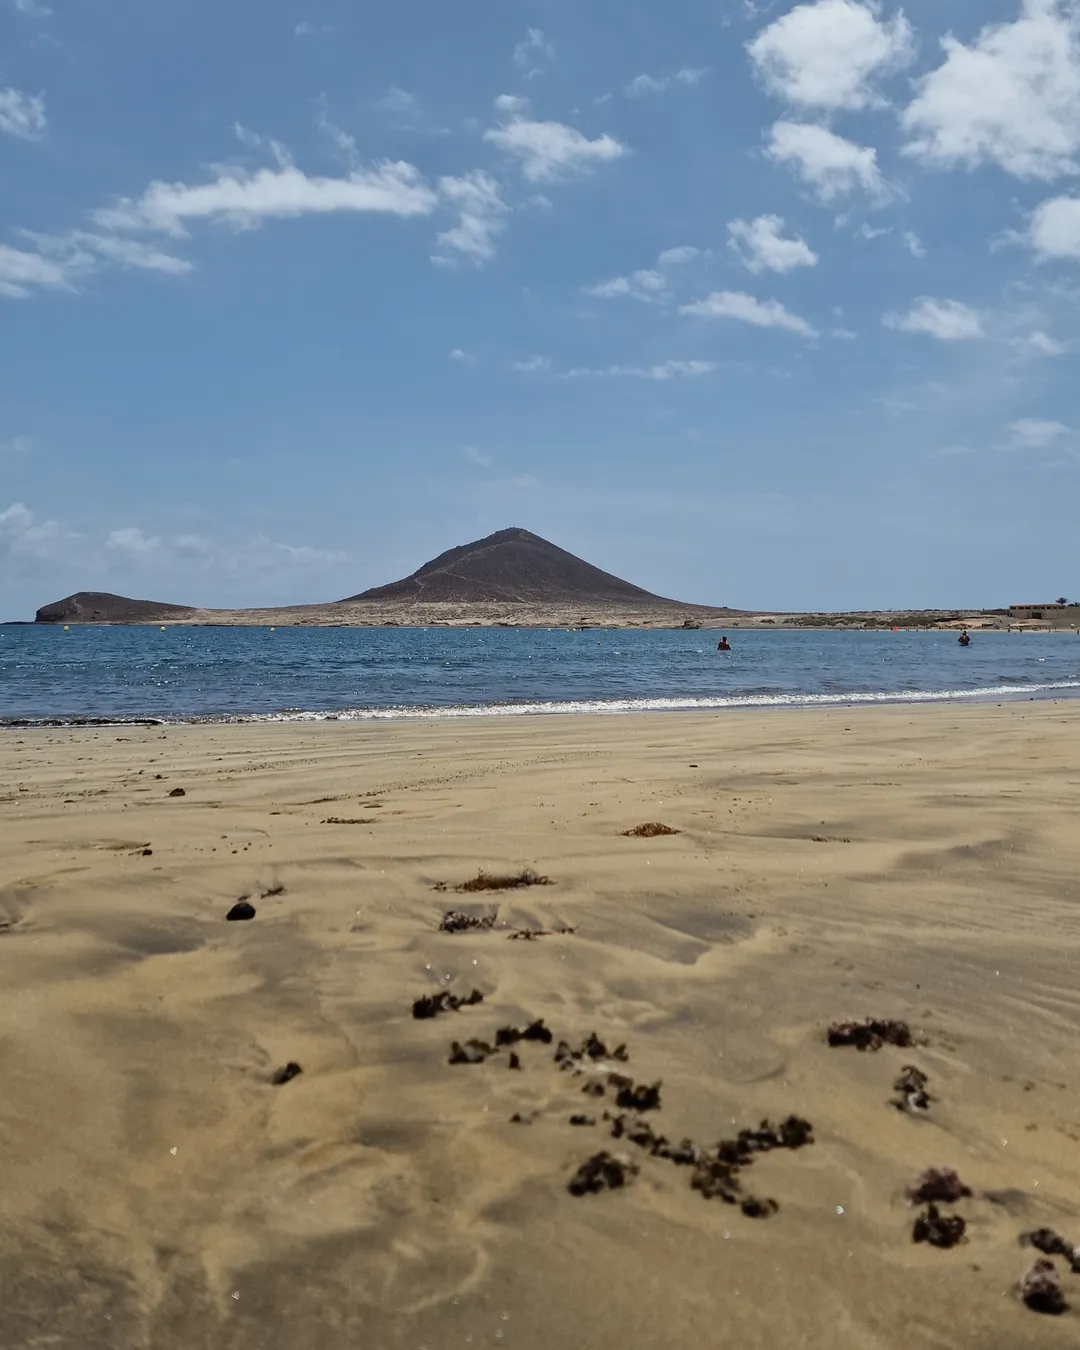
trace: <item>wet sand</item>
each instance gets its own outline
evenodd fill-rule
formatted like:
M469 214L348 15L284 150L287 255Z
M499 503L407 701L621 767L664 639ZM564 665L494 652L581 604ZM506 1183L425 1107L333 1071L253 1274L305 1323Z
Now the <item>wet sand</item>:
M1080 1242L1080 827L1080 703L376 724L13 731L3 736L0 803L0 1344L7 1350L409 1350L497 1344L528 1350L645 1350L681 1346L1022 1350L1080 1340L1080 1278L1057 1261L1071 1309L1061 1319L1028 1312L1016 1291L1034 1256L1018 1235L1045 1224ZM553 1063L554 1045L522 1042L517 1073L503 1049L479 1065L449 1065L449 1046L536 1018L575 1045L590 1032L628 1047L627 1076L663 1087L653 1129L703 1144L793 1113L813 1123L814 1144L760 1155L741 1175L745 1191L777 1200L779 1212L757 1220L690 1187L691 1171L610 1135L601 1113L616 1106ZM944 1208L967 1219L966 1241L949 1251L913 1244L908 1185L927 1166L953 1166L976 1194ZM825 1042L833 1018L906 1018L920 1044L864 1053ZM640 1169L628 1188L576 1198L566 1188L578 1165L603 1148L628 1154ZM547 874L552 883L500 894L454 894L479 869ZM904 1064L929 1075L930 1110L913 1116L889 1104ZM414 998L478 988L485 1002L423 1021L412 1018ZM499 908L489 931L438 932L445 910ZM650 840L621 833L653 820L681 832ZM256 919L227 924L224 914L246 895ZM304 1073L279 1087L270 1076L292 1060ZM508 941L516 928L576 931Z

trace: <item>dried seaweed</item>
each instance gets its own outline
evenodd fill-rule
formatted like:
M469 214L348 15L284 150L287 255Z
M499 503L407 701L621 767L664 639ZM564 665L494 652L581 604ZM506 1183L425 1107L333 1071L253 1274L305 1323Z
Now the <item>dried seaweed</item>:
M1051 1315L1062 1315L1068 1308L1061 1285L1059 1276L1052 1262L1044 1258L1039 1258L1021 1282L1021 1297L1026 1306L1033 1311Z
M828 1029L828 1041L830 1046L854 1045L861 1051L867 1050L876 1051L885 1043L907 1048L913 1044L910 1028L905 1021L868 1018L863 1021L847 1020L834 1022Z
M512 874L492 874L479 871L477 876L457 885L454 889L460 893L469 893L515 889L540 885L552 885L549 877L536 873L533 869L525 868L521 872Z
M626 1186L639 1170L636 1164L628 1157L601 1151L583 1163L567 1185L571 1195L582 1196L592 1193L598 1193L606 1189L618 1189Z
M960 1215L942 1215L935 1204L930 1203L924 1212L917 1217L913 1225L912 1238L915 1243L927 1242L931 1245L943 1249L948 1249L958 1244L963 1239L966 1228L966 1222Z
M681 831L660 822L647 822L622 832L623 837L656 838L655 837L678 835Z
M465 1007L474 1006L484 1001L484 995L475 988L468 996L460 997L446 990L414 1000L412 1011L413 1017L418 1020L431 1019L444 1012L451 1011L456 1012Z
M921 1204L934 1202L955 1203L958 1199L972 1195L972 1189L963 1183L954 1169L942 1167L926 1169L908 1191L912 1203Z

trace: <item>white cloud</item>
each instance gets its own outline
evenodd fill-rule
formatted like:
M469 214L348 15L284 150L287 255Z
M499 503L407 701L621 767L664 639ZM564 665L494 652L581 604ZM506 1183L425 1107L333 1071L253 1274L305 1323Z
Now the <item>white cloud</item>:
M54 236L24 232L24 236L34 242L40 253L56 259L61 263L68 279L76 279L96 271L103 263L139 270L156 271L171 275L183 275L194 269L192 263L146 243L123 236L75 230L60 236Z
M554 181L574 173L588 170L593 165L618 159L627 153L627 148L607 133L591 140L575 128L556 122L539 122L516 116L503 126L485 131L484 139L506 153L520 160L525 178L532 183Z
M458 252L479 264L491 258L495 253L494 240L506 227L505 218L509 209L501 198L497 181L484 171L477 170L460 177L443 177L439 183L440 194L460 212L459 224L437 235L437 245Z
M784 220L777 215L763 215L749 222L739 219L728 222L729 246L737 253L747 270L756 274L766 270L785 274L798 267L814 266L820 261L801 236L787 237L783 236Z
M1012 23L988 24L969 47L950 35L942 40L945 62L918 82L918 94L902 115L902 126L913 136L905 151L929 163L945 167L994 163L1019 178L1049 180L1078 170L1076 156L1080 148L1080 13L1074 0L1023 0L1020 17Z
M39 253L19 250L0 243L0 295L9 298L26 298L33 294L35 289L54 290L71 289L71 284L64 266L54 259L45 257Z
M377 101L375 106L381 110L402 117L415 117L419 112L419 101L415 95L397 86L390 88L388 93Z
M1015 446L1025 448L1041 448L1049 445L1069 433L1070 428L1058 421L1038 419L1021 419L1012 423L1009 428Z
M664 296L667 290L667 282L664 274L653 269L640 269L629 275L617 277L583 289L586 293L596 298L609 299L625 296L647 301L655 301Z
M583 289L585 293L596 298L607 299L626 297L652 302L670 298L668 278L665 274L668 268L684 265L703 255L701 250L691 246L678 246L662 251L658 258L655 267L639 269L628 275L616 277Z
M48 560L62 553L71 539L77 537L55 520L38 521L34 513L22 503L15 503L0 514L0 557L18 563L30 560Z
M873 85L874 79L907 66L914 54L912 30L901 10L888 22L878 18L879 5L852 0L821 0L798 6L759 33L747 48L758 76L768 90L795 105L829 111L862 109L882 102Z
M133 526L110 531L106 539L106 548L134 559L142 560L160 551L162 544L161 538L157 536L148 536L140 529Z
M980 338L985 335L979 314L960 302L953 300L941 300L928 297L920 297L906 314L900 315L893 313L887 314L883 320L885 326L901 332L926 334L943 341L954 341Z
M0 89L0 131L20 139L31 140L39 138L45 131L47 124L44 101L40 96L29 95L12 87Z
M799 179L809 186L822 203L831 204L846 195L862 190L874 201L884 202L890 193L877 165L876 150L848 141L824 127L812 124L780 121L774 124L766 154L772 160L791 169Z
M554 47L546 39L542 30L530 27L527 31L525 38L514 48L513 59L516 65L525 70L527 78L533 78L541 73L541 62L554 57Z
M689 263L702 256L702 250L692 246L677 246L661 252L657 260L658 266L662 268Z
M917 259L922 259L926 257L927 253L926 249L919 236L915 233L911 231L905 231L902 237L905 246L913 257Z
M521 114L528 110L529 104L529 99L519 96L504 94L497 97L494 101L494 106L499 110L508 114Z
M472 360L471 355L462 349L458 348L453 350L448 354L448 359L458 362L467 362Z
M493 457L481 454L476 447L470 446L465 448L464 453L466 460L470 463L479 467L489 468L493 466L494 462Z
M624 92L629 98L646 94L663 92L674 86L690 87L700 82L707 73L707 69L684 67L671 75L660 77L643 74L636 77L625 86Z
M24 231L23 236L34 245L34 251L21 250L0 244L0 297L24 299L42 290L76 290L76 283L109 266L154 271L179 276L192 270L190 263L145 243L120 236L111 236L83 231L72 231L62 236L50 236Z
M22 435L16 435L6 442L0 442L0 456L6 455L19 456L30 454L33 450L33 445L29 437Z
M816 330L802 318L786 309L780 302L774 299L762 302L745 292L714 292L705 298L680 307L680 313L714 318L728 318L765 328L779 328L810 339L817 336Z
M1030 355L1037 357L1054 357L1064 354L1066 350L1064 345L1041 330L1034 330L1025 337L1012 339L1012 345Z
M52 16L54 10L36 0L14 0L14 8L16 12L26 17L43 20Z
M673 379L698 377L711 373L715 368L714 363L700 360L669 360L662 363L646 367L616 365L599 369L582 367L571 369L566 374L566 378L637 378L660 382L666 382Z
M550 362L548 358L540 355L534 355L526 360L515 362L515 369L520 372L533 373L547 371L550 367Z
M389 213L404 217L431 214L439 199L414 166L408 163L383 161L369 168L358 168L343 177L310 177L293 165L249 171L237 168L220 168L214 181L199 185L155 181L135 200L125 198L93 214L97 225L112 231L151 229L176 236L185 235L188 222L199 220L222 220L239 229L257 227L265 219L344 211Z
M1042 202L1032 214L1026 238L1040 261L1059 260L1080 260L1080 198L1068 197L1059 197Z

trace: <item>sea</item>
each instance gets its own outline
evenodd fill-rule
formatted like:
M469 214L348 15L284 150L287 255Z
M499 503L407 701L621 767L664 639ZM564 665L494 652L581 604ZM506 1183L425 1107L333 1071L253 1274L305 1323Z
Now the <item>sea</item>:
M569 712L616 714L634 712L1076 697L1080 692L1080 638L1074 633L975 633L970 647L962 649L951 631L732 631L730 652L717 652L718 633L711 630L645 631L405 628L191 628L0 625L0 726L139 722L374 720L527 716Z

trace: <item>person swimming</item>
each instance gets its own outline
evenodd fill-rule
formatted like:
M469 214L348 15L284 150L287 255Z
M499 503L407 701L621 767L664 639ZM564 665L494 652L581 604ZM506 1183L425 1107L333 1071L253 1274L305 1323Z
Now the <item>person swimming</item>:
M731 647L726 635L722 635L717 648L718 651L731 651Z
M959 645L966 647L970 645L971 641L966 629L962 631L958 640Z

